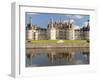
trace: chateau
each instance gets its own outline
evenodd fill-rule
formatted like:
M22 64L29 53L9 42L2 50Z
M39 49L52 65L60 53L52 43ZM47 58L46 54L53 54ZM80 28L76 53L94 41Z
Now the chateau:
M47 25L47 28L44 28L40 27L37 25L32 24L32 18L30 18L30 22L31 23L27 24L26 29L26 39L29 40L89 40L89 33L90 29L89 20L87 21L87 25L86 25L79 29L75 29L75 27L74 25L70 20L69 18L68 22L64 22L60 20L61 21L57 22L55 21L54 23L53 19L50 19Z

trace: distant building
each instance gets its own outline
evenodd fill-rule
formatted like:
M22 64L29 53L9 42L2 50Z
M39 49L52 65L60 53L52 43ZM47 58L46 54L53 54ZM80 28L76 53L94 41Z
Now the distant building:
M26 39L29 40L85 40L89 39L89 32L90 28L89 21L88 19L88 24L87 25L82 27L83 28L78 29L74 29L74 25L71 21L70 23L70 18L68 22L64 22L60 20L59 22L53 22L53 18L52 20L51 18L48 24L47 28L43 28L36 25L33 25L32 22L32 18L30 18L30 22L31 23L27 24L26 29Z
M89 19L87 22L87 25L82 27L82 28L79 29L75 29L75 39L80 40L89 40L89 36L90 28Z

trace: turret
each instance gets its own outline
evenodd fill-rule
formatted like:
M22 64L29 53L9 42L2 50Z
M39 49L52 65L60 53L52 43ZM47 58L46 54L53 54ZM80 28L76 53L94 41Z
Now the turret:
M87 28L90 29L90 24L88 19L87 24Z
M54 26L53 19L51 18L48 25L48 35L50 40L56 40L56 30Z
M74 39L75 32L74 31L73 22L71 22L70 17L68 23L68 28L66 30L66 39L69 40L74 40L75 38Z
M33 29L32 22L32 18L30 16L29 20L29 24L27 24L26 31L26 39L28 40L32 40L33 38Z
M53 19L51 17L48 23L48 28L53 28L54 27L53 24Z

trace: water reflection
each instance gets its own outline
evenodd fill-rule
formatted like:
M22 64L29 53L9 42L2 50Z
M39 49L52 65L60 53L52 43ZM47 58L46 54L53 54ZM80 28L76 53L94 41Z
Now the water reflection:
M50 48L45 48L47 49L26 49L26 67L30 67L41 66L49 66L64 65L70 65L85 64L89 64L89 48L52 48L54 49Z

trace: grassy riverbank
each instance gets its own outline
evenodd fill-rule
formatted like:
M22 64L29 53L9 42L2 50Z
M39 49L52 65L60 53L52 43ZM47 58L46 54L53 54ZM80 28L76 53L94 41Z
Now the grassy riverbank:
M26 41L29 43L57 43L61 40L29 40L31 41ZM85 40L62 40L62 43L87 43L87 41Z

